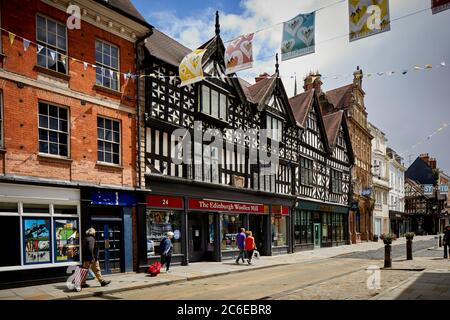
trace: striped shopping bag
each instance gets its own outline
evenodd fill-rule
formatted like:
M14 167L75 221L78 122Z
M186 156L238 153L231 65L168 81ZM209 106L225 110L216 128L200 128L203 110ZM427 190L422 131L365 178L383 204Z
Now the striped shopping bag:
M81 286L85 281L86 278L89 271L89 268L77 267L75 271L74 276L73 282L75 290L79 292L81 291Z

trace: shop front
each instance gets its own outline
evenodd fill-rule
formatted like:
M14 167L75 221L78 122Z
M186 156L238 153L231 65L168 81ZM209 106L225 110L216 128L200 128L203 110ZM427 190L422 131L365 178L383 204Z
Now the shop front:
M396 235L396 237L403 237L405 233L410 232L411 230L411 220L408 215L403 212L394 211L390 210L389 212L390 224L390 232Z
M316 248L337 246L344 245L349 243L348 224L349 207L330 204L319 203L302 200L299 199L293 213L293 221L292 225L294 238L294 251L310 250Z
M133 271L133 237L132 233L133 225L132 218L136 205L136 197L133 191L113 190L91 188L82 188L81 213L83 224L82 237L84 237L87 229L92 227L97 231L96 236L96 241L99 251L99 260L102 273L107 274L127 272Z
M191 262L208 261L220 261L236 258L239 252L236 240L236 236L241 228L252 231L260 255L268 255L291 252L290 247L290 206L284 205L283 201L287 204L294 202L290 199L280 200L273 197L263 196L226 190L205 189L197 186L184 189L185 194L179 195L167 192L171 185L161 183L152 185L155 192L159 189L166 192L145 195L145 207L138 204L137 217L137 234L139 270L143 271L154 262L160 260L159 244L168 231L174 231L172 264L185 265ZM205 199L204 194L209 194L212 196ZM251 200L263 200L259 202Z
M0 223L2 230L0 237L2 248L0 255L0 287L23 284L28 285L50 279L64 280L67 276L66 271L69 266L79 265L81 252L80 243L80 191L76 189L23 184L0 183Z

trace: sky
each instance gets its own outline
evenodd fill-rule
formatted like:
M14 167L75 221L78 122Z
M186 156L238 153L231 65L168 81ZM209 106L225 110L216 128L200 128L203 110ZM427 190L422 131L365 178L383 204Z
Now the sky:
M275 73L275 53L280 51L282 23L301 13L308 13L322 7L328 7L316 12L316 48L314 54L280 62L280 73L289 97L294 93L294 75L298 80L298 88L301 93L304 77L311 71L319 71L324 77L322 89L326 91L351 83L357 66L364 71L363 89L366 93L365 104L368 114L368 120L386 134L389 146L402 155L407 167L420 153L428 153L437 159L440 168L450 174L450 9L433 16L429 10L392 22L390 31L349 43L348 3L334 0L185 0L133 0L135 5L150 24L192 49L196 48L214 36L215 11L219 10L222 40L227 41L243 34L270 27L254 35L254 54L256 58L252 69L239 72L239 76L249 81L262 72ZM389 0L391 21L429 7L431 0ZM424 67L427 63L433 65L432 69L412 71L402 76L403 69L412 69L416 64ZM383 76L376 75L368 78L367 73L385 72ZM440 67L440 62L446 62L446 67ZM388 71L397 71L389 77Z

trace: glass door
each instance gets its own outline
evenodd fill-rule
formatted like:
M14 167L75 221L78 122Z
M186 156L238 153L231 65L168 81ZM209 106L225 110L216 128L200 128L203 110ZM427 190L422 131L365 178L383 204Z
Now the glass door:
M99 260L101 271L106 274L115 273L120 273L121 271L122 237L121 222L117 221L93 221L93 225L96 230L96 242L99 253Z
M314 226L314 248L320 248L321 246L321 224L319 223L315 223Z

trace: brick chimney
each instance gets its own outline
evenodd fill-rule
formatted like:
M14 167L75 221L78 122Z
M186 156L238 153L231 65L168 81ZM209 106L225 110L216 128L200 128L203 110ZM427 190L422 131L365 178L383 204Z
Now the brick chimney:
M359 66L357 66L357 70L353 73L354 77L353 84L358 87L361 88L362 88L363 71L362 70Z
M429 165L431 168L431 169L435 170L437 167L437 160L434 158L430 158Z
M258 82L270 76L269 75L269 74L265 72L262 74L261 74L255 78L255 82Z
M321 79L321 75L317 72L313 73L312 71L309 75L304 78L304 85L303 87L305 91L311 90L312 89L316 89L317 92L320 93L322 92L321 87L322 83Z
M427 165L430 165L430 158L428 153L424 154L422 154L419 156L423 161L427 163Z

